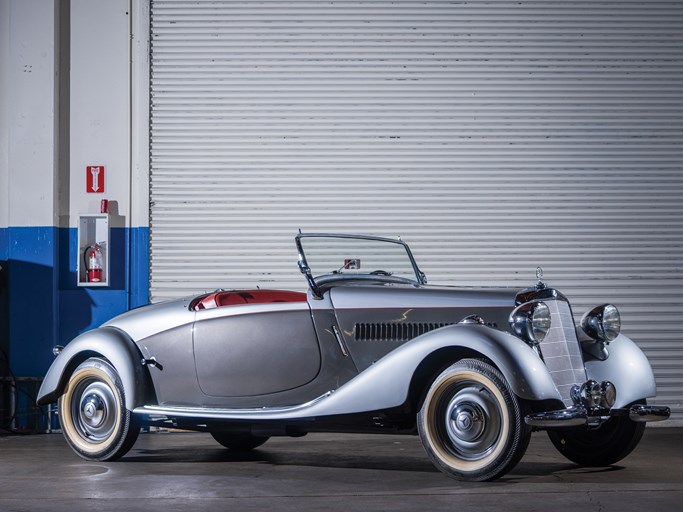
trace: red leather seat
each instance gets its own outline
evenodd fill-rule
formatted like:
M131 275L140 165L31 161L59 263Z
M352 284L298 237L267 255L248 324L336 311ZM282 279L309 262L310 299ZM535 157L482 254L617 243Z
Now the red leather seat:
M218 307L251 304L260 304L279 303L302 302L306 302L306 293L300 292L281 290L243 290L241 291L227 291L215 292L205 296L199 297L193 301L191 308L196 311Z

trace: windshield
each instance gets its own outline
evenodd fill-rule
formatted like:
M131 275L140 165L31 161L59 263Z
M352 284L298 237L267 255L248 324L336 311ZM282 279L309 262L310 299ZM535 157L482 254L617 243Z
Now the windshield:
M347 276L362 275L391 276L418 282L422 281L420 275L408 246L398 239L392 239L347 235L336 235L302 234L297 236L297 243L303 263L307 266L314 279L324 276Z

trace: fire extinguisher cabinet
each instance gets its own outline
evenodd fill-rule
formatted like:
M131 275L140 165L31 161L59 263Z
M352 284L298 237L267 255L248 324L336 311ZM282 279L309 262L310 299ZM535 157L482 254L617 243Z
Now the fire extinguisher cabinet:
M110 241L109 214L80 214L78 228L78 286L89 287L108 287L110 282L109 271L109 255Z

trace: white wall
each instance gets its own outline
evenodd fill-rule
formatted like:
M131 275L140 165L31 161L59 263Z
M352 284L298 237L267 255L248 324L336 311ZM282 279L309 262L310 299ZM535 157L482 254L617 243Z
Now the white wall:
M149 188L150 140L150 90L149 86L150 76L150 9L149 0L131 0L131 39L132 43L131 54L131 197L130 222L131 226L147 228L149 224Z
M130 187L130 84L129 68L130 13L128 0L72 0L71 5L70 150L70 227L77 227L77 214L99 212L100 199L118 201L119 213L128 218ZM90 165L105 165L105 194L86 193L86 168Z
M117 202L119 212L129 226L132 212L134 226L148 226L148 157L149 0L72 0L68 2L36 0L0 0L0 228L11 226L76 226L78 213L99 211L100 200L104 198ZM85 190L85 174L87 165L104 165L106 169L105 194L88 194ZM60 80L67 97L59 97L60 72L69 74ZM131 141L131 103L133 107L135 133ZM136 85L131 88L131 62ZM60 47L60 29L65 43ZM131 33L135 49L131 53ZM56 123L61 108L61 124ZM134 174L131 180L131 156Z
M7 93L9 85L10 27L9 13L10 11L10 0L0 0L0 229L8 227L8 221L9 212L8 203L8 176L9 130L7 112L9 102ZM0 246L0 254L2 249Z
M17 226L53 226L55 207L54 180L55 152L55 3L38 0L1 0L0 67L2 71L0 130L0 195L0 225Z

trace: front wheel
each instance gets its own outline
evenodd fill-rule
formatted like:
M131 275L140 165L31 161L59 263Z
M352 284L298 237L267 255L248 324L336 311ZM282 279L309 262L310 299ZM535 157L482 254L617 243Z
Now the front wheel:
M513 468L520 460L528 445L532 430L525 424L523 413L519 402L502 374L492 365L476 359L465 359L454 364L441 373L430 387L417 418L419 436L428 455L436 467L452 478L465 481L484 481L498 478Z
M551 429L547 431L550 439L557 450L569 460L581 466L590 467L599 467L612 465L630 454L642 438L645 428L645 423L635 422L624 416L610 418L597 429L589 429L585 427L575 427L563 429Z
M77 367L69 379L66 389L58 404L60 424L67 442L76 453L86 460L104 461L117 459L125 454L134 444L139 434L140 428L139 419L125 408L125 393L117 371L106 361L100 358L90 358Z

